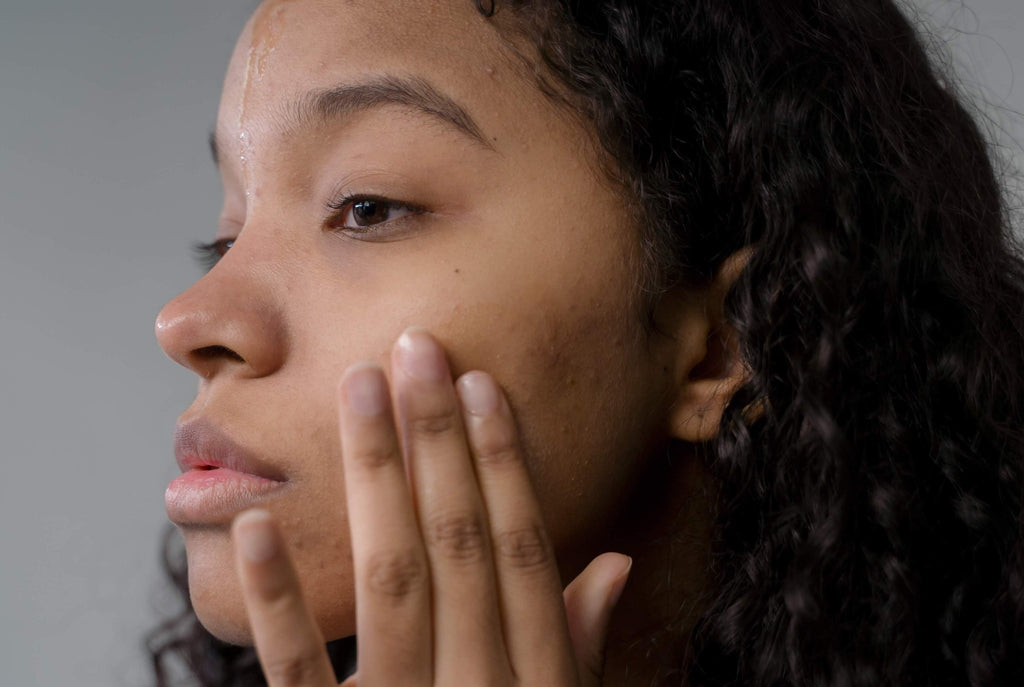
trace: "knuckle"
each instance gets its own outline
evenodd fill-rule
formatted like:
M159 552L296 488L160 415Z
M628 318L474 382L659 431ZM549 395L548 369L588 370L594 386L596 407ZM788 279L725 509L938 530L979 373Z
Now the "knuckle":
M263 672L269 684L282 687L298 687L313 684L313 680L318 677L317 668L318 657L311 652L292 656L267 659L262 662Z
M259 598L268 611L277 614L288 613L296 601L296 594L291 584L284 580L277 578L264 580L257 590Z
M414 434L423 437L430 437L450 433L456 430L458 426L458 418L452 409L445 409L437 412L427 413L409 418L409 429Z
M491 466L502 466L519 462L519 452L514 430L506 426L491 426L476 433L473 439L474 454L478 462Z
M395 453L385 445L366 445L353 452L353 461L360 467L371 470L383 467L394 461L396 457Z
M390 551L375 554L367 563L366 574L369 590L380 597L397 602L409 597L424 589L427 583L427 572L425 564L421 557L412 551Z
M527 570L543 568L552 562L552 556L549 543L544 529L539 523L511 530L498 534L496 538L498 556L508 565L513 568Z
M426 529L426 537L428 544L449 558L456 560L469 562L481 560L487 554L486 536L483 520L478 513L461 513L436 518L430 521Z
M492 442L490 443L485 441L477 446L477 461L488 466L504 466L518 462L519 455L514 445L507 442L501 443Z

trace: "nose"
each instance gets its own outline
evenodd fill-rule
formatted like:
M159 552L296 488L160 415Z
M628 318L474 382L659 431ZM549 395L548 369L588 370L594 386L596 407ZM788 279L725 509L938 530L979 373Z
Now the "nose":
M191 287L168 303L158 315L155 326L156 336L161 347L170 358L206 379L226 374L255 378L268 376L281 367L286 357L287 339L282 304L276 297L270 273L232 259L238 256L229 254L213 269Z

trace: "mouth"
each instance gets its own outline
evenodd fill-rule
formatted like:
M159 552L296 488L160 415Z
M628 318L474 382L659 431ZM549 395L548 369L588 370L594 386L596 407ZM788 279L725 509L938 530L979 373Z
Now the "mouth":
M171 482L165 491L165 505L169 519L179 526L198 525L226 525L241 511L266 501L290 485L282 472L252 452L245 450L218 427L200 418L178 425L175 431L175 455L182 474Z

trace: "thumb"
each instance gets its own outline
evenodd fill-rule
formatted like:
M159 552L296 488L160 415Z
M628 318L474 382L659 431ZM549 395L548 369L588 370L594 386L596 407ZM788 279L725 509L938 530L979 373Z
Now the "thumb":
M615 553L605 553L596 558L568 585L563 594L571 640L574 648L579 677L583 685L600 685L603 669L606 635L611 614L625 586L632 564L632 559L624 555Z

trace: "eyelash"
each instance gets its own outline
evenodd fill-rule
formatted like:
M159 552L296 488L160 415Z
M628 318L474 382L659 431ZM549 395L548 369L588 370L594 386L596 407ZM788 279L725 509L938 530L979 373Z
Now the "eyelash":
M402 223L408 218L425 213L425 208L380 196L362 195L345 195L327 204L332 213L327 220L328 226L333 222L343 223L350 205L363 201L371 201L384 204L393 209L409 209L410 214L391 220L360 228L344 227L329 227L334 230L368 237L386 232L378 227ZM193 253L201 268L208 272L214 267L233 245L235 238L222 238L209 243L199 242L193 244Z
M235 240L234 238L222 238L209 243L203 242L197 242L193 244L192 249L194 256L201 268L208 272L213 268L232 246Z

